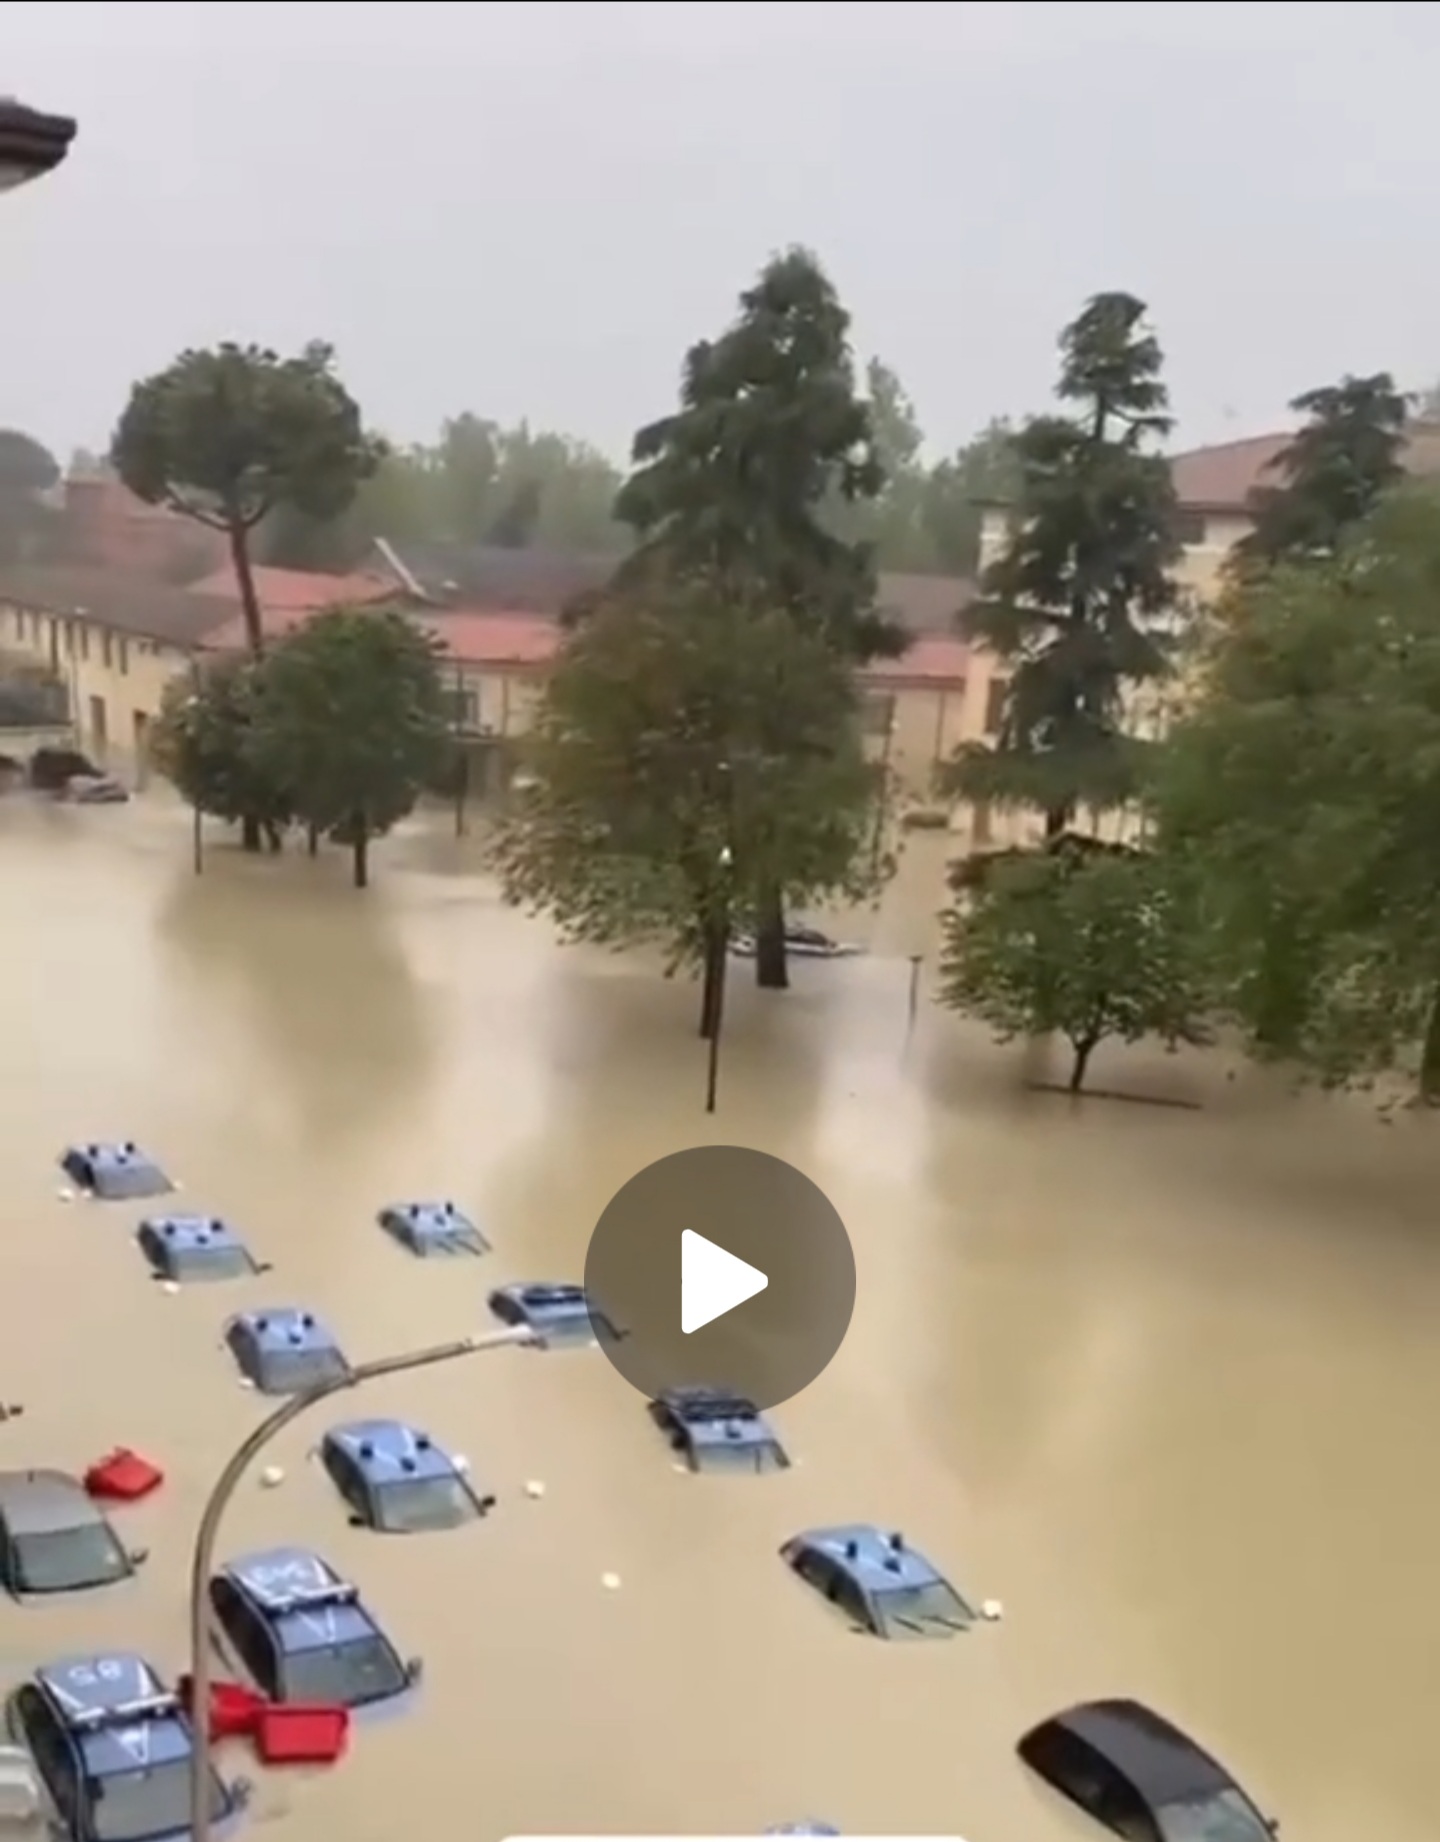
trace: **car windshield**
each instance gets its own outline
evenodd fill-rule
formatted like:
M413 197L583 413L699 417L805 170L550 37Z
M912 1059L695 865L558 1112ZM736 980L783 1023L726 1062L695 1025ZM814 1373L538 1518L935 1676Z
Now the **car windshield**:
M390 1644L376 1635L334 1646L303 1650L285 1657L283 1672L284 1699L291 1701L334 1705L355 1706L397 1695L408 1686L404 1669Z
M93 1833L98 1842L144 1842L145 1838L188 1833L190 1821L189 1763L183 1759L152 1768L112 1775L91 1783ZM212 1822L222 1819L228 1812L229 1796L217 1773L210 1774L210 1807Z
M722 1442L702 1442L694 1447L694 1460L697 1468L706 1472L732 1472L755 1473L783 1468L783 1460L778 1446L772 1441L753 1443L740 1440Z
M261 1373L265 1387L275 1390L297 1392L345 1375L346 1366L338 1350L295 1348L264 1352L260 1359Z
M889 1588L873 1595L877 1622L887 1636L916 1635L934 1635L943 1629L964 1630L974 1622L974 1614L951 1586L943 1581L935 1581L922 1586Z
M477 1506L472 1493L462 1479L456 1476L443 1476L425 1479L406 1479L387 1482L376 1489L379 1524L388 1531L415 1532L451 1528L477 1515Z
M239 1245L222 1243L200 1247L172 1246L167 1250L166 1263L172 1276L180 1280L219 1280L245 1276L253 1270L247 1251Z
M1164 1842L1270 1842L1270 1832L1259 1814L1240 1791L1232 1788L1191 1800L1160 1805L1155 1812Z
M126 1552L107 1525L98 1520L74 1528L12 1536L16 1585L23 1591L34 1593L59 1592L103 1585L125 1577L131 1569Z

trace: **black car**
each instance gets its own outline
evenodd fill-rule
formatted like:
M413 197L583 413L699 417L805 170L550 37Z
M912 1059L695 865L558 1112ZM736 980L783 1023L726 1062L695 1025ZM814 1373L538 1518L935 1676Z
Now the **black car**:
M1279 1824L1264 1816L1221 1764L1162 1717L1132 1699L1108 1699L1080 1704L1037 1725L1020 1740L1017 1749L1022 1760L1050 1785L1127 1842L1272 1842Z

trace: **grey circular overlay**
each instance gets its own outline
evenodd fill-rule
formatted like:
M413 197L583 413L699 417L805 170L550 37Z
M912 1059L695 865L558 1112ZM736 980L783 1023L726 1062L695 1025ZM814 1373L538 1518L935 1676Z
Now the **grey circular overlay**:
M800 1392L823 1372L845 1338L856 1297L854 1250L839 1215L820 1189L789 1163L754 1149L714 1146L689 1149L656 1161L631 1178L605 1208L590 1241L585 1264L585 1287L603 1351L620 1374L649 1400L678 1387L707 1386L732 1390L764 1411ZM767 1280L763 1289L688 1334L682 1330L682 1242L687 1230L711 1245L687 1252L692 1310L717 1262L725 1272L725 1254L756 1268Z

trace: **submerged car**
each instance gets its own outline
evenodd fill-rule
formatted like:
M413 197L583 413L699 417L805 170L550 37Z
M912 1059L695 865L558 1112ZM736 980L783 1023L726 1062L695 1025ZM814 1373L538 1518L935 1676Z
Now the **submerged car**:
M859 945L838 942L818 929L803 924L787 923L784 930L786 953L797 957L832 958L857 956L864 950ZM731 953L744 958L754 958L757 951L756 935L747 931L734 934L731 943Z
M150 1218L142 1222L136 1232L137 1243L157 1279L179 1284L225 1280L258 1274L268 1269L255 1260L236 1231L221 1219L188 1214Z
M313 1313L293 1307L269 1307L235 1314L225 1326L225 1342L244 1379L262 1393L273 1395L298 1393L347 1376L350 1368L332 1331Z
M128 803L130 796L128 790L114 777L103 774L78 774L70 777L61 789L60 798L71 803L90 804L109 804Z
M651 1403L651 1416L694 1471L737 1471L758 1473L789 1468L789 1459L772 1427L752 1402L730 1390L704 1386L690 1386L667 1390Z
M82 1193L101 1200L136 1200L170 1192L175 1187L156 1162L131 1141L77 1144L68 1147L59 1158L60 1167L71 1183Z
M60 1660L43 1666L17 1693L12 1704L15 1724L34 1758L50 1800L72 1842L160 1842L189 1835L192 1729L179 1701L145 1659L130 1652ZM243 1779L227 1784L212 1769L208 1783L211 1822L222 1823L249 1803L251 1785Z
M802 1821L797 1823L774 1826L764 1831L766 1835L787 1836L836 1837L842 1833L838 1828L815 1821Z
M490 1244L477 1225L451 1201L412 1201L393 1204L380 1211L378 1218L380 1227L403 1247L418 1257L467 1255L480 1256L490 1251Z
M811 1530L788 1540L779 1551L786 1564L852 1621L854 1627L884 1639L908 1637L949 1637L968 1630L978 1621L998 1619L1002 1610L994 1600L973 1608L923 1554L909 1546L900 1534L886 1532L869 1523Z
M1025 1734L1016 1747L1021 1759L1048 1784L1127 1842L1267 1842L1278 1833L1278 1822L1265 1816L1219 1762L1169 1722L1137 1701L1108 1699L1079 1704L1041 1723Z
M416 1686L422 1673L419 1659L404 1661L362 1600L357 1588L338 1574L319 1554L295 1546L259 1552L226 1564L209 1584L211 1610L230 1651L261 1692L276 1701L339 1705L360 1710L398 1701Z
M358 1524L383 1533L411 1533L450 1529L484 1516L496 1503L494 1495L480 1497L469 1483L462 1462L437 1445L427 1433L397 1420L376 1419L340 1425L326 1432L320 1448L320 1461Z
M0 1574L9 1593L21 1599L104 1587L130 1578L146 1558L143 1550L128 1550L78 1479L56 1469L0 1472Z
M587 1346L602 1338L614 1342L627 1334L591 1303L583 1286L567 1283L523 1282L502 1286L489 1294L488 1305L493 1315L506 1326L533 1330L537 1344L545 1348Z

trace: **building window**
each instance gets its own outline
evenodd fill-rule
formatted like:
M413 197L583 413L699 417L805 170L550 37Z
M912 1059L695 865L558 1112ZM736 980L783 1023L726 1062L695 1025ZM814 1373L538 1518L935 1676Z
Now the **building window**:
M445 720L451 725L468 729L476 729L479 725L479 711L478 696L474 687L448 687L443 693Z
M1005 719L1008 697L1008 681L996 677L988 684L984 727L986 737L997 737Z
M76 651L75 622L68 620L64 624L64 643L66 655L70 658L74 658Z
M883 738L889 735L893 726L895 714L895 698L893 694L868 692L863 697L861 708L862 734Z
M121 675L128 675L128 642L124 636L120 636L118 640L118 669Z
M1174 532L1177 542L1186 547L1204 546L1207 536L1207 520L1202 512L1179 507L1175 513Z
M102 633L102 663L107 670L113 667L113 650L112 633L106 628Z
M79 656L82 661L89 661L89 630L86 624L82 622L78 625Z

